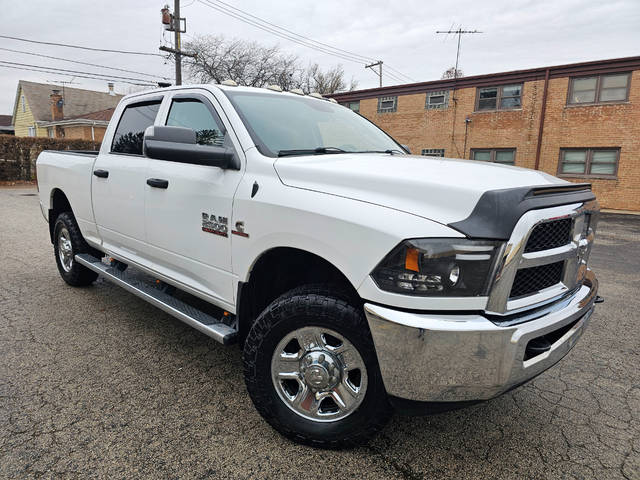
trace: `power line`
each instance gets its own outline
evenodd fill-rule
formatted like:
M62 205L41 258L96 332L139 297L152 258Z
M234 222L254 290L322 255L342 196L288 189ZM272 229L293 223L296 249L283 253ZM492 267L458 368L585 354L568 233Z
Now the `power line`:
M292 31L232 6L220 0L197 0L202 4L219 12L277 36L314 50L337 57L344 60L360 64L364 66L371 58L338 48L296 33ZM396 75L388 75L401 82L405 81ZM411 78L394 69L388 68L412 80Z
M39 44L56 46L79 49L101 52L115 53L136 55L149 56L155 56L164 57L163 55L155 53L140 52L132 51L105 49L75 45L59 43L52 42L40 41L5 35L0 35L0 38L10 39L20 41Z
M247 12L240 9L221 0L210 0L216 3L225 5L225 6L257 20L268 25L275 27L276 29L284 31L295 36L337 51L359 58L366 62L371 62L375 60L371 57L368 57L332 46L297 33L292 31Z
M60 74L60 72L51 71L44 68L39 69L15 66L5 65L0 65L0 68L6 68L18 70L23 71L32 71L41 73L56 74ZM121 80L118 82L125 83L140 86L156 86L156 84L148 83L138 83L130 81ZM100 78L92 76L79 74L73 74L74 77L99 80L109 80L105 78ZM58 83L63 83L62 81Z
M170 78L162 76L150 74L131 70L114 67L74 60L58 57L41 54L33 52L24 51L0 47L0 50L17 53L35 56L57 60L59 60L78 64L114 70L128 73L132 73L146 76L154 78L159 78L167 80Z
M65 69L58 68L40 65L26 64L15 62L4 61L0 60L0 63L10 65L25 67L45 69L53 71L61 72L65 72L75 74L93 75L95 79L96 77L94 76L105 77L101 80L109 80L107 79L116 80L120 80L124 81L128 80L140 82L146 82L150 85L149 80L136 78L119 76L115 75L103 74L95 72L88 72Z

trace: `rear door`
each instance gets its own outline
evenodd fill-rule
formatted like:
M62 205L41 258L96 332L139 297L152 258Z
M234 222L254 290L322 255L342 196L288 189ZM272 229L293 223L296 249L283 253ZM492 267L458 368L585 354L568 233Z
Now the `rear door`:
M241 170L226 169L183 162L149 159L147 177L167 181L166 188L160 188L147 185L145 196L145 214L146 236L150 258L160 273L177 280L213 300L221 306L232 309L234 296L231 269L231 225L233 198L244 168L244 158L238 141L214 96L207 90L191 89L175 91L166 100L167 105L164 125L186 127L196 130L197 143L228 147L234 149L242 164Z
M162 101L162 95L142 100L132 99L123 109L113 136L105 135L105 140L112 138L111 145L103 146L95 163L92 178L92 201L98 232L103 242L103 246L113 253L135 261L143 257L145 244L144 209L144 198L147 175L148 159L142 155L142 142L145 129L154 124Z

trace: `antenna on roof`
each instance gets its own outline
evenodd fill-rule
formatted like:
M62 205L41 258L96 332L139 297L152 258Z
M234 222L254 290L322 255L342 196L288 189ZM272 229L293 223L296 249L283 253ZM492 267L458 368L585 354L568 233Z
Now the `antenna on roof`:
M461 25L457 30L452 30L450 29L446 31L436 31L437 34L447 34L447 36L450 34L458 34L457 49L456 60L454 74L454 79L455 81L458 77L459 68L458 70L460 52L461 42L461 36L464 34L478 34L483 32L476 30L463 30Z

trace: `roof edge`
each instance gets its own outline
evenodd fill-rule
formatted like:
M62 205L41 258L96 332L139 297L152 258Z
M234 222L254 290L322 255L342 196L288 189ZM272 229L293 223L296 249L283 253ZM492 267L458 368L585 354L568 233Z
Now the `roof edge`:
M556 78L581 75L587 75L640 69L640 56L636 56L551 66L463 77L456 79L446 79L374 88L329 94L324 96L328 98L334 98L338 101L353 101L387 95L404 95L422 93L438 90L445 90L496 85L513 82L523 82L543 79L548 69L550 78Z

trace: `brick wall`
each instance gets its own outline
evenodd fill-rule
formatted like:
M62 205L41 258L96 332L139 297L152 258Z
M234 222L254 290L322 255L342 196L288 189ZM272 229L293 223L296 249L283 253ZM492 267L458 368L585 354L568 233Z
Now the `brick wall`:
M476 86L450 91L447 109L425 109L426 93L398 95L397 112L377 113L377 94L360 100L360 113L389 133L400 143L408 145L414 154L420 154L422 149L444 149L446 157L469 158L471 149L486 148L516 148L515 165L534 169L545 79L537 79L523 82L521 110L475 112ZM640 211L640 69L632 72L629 101L610 105L567 106L568 76L550 79L542 141L539 169L557 176L561 147L620 147L620 155L617 179L599 179L562 176L568 181L590 182L603 208ZM468 117L465 146L465 121ZM381 92L380 97L394 94Z

